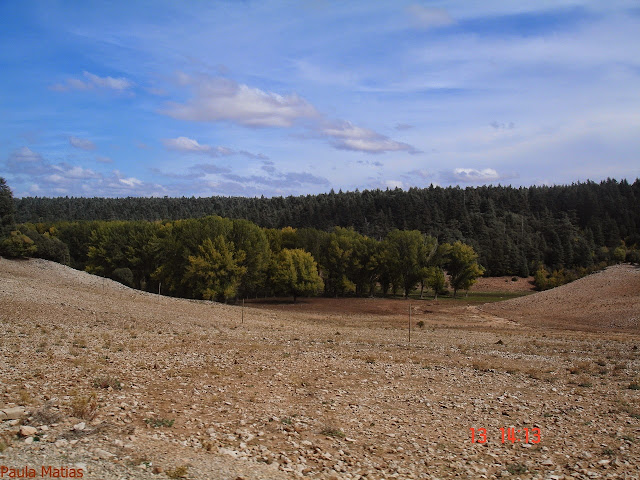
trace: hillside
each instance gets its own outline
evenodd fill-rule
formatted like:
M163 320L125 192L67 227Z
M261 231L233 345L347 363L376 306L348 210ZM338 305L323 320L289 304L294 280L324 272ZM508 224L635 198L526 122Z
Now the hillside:
M282 304L269 309L240 308L208 302L168 298L133 290L114 282L43 260L15 261L0 259L0 465L14 468L50 466L84 470L84 478L108 480L185 478L206 480L491 478L516 476L521 479L584 478L634 478L640 458L640 383L639 335L610 328L598 334L504 321L475 307L421 308L415 313L411 343L407 337L407 314L388 313L299 311ZM636 273L620 267L584 281L631 275ZM470 443L470 428L487 430L487 443ZM520 429L518 440L501 439L501 428ZM532 434L528 442L523 436L525 427ZM512 315L503 307L502 319ZM5 411L18 419L4 419Z
M608 331L621 330L640 333L640 267L628 265L617 265L593 274L568 284L549 290L499 303L482 306L482 311L522 323L529 326Z

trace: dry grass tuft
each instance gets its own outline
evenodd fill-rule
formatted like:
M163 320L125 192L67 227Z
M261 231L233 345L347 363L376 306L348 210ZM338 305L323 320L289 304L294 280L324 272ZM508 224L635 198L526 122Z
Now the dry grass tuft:
M97 414L98 406L97 395L93 393L88 395L81 395L77 394L72 398L70 406L72 416L87 420L93 420Z

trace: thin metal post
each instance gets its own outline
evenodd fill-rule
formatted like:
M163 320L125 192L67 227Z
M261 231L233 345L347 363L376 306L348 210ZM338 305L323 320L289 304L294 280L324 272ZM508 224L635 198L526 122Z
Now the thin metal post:
M411 304L409 304L409 321L408 330L409 344L411 341L411 323L412 311Z

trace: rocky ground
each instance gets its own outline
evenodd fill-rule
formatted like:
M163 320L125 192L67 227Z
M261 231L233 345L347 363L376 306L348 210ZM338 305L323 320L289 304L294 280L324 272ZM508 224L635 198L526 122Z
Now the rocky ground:
M167 298L131 290L119 284L41 260L0 262L0 472L28 468L42 476L82 471L84 478L117 479L137 478L248 479L413 479L481 478L546 479L640 479L640 331L631 314L640 297L640 288L617 292L604 288L612 282L637 286L638 272L631 267L617 267L589 277L590 284L569 286L491 306L415 302L410 343L406 316L374 299L359 311L341 312L338 304L316 311L285 304L248 308ZM549 325L556 308L562 322ZM544 322L533 322L537 309ZM577 294L594 288L590 295Z

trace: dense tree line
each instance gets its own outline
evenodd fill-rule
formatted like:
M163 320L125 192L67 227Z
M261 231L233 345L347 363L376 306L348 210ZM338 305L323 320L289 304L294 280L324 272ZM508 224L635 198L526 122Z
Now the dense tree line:
M460 242L441 244L434 238L417 231L392 230L383 241L372 239L349 228L336 227L330 232L307 228L298 230L290 227L279 229L262 228L245 219L227 219L217 216L171 221L86 221L14 224L12 194L4 179L0 179L0 254L15 258L36 256L70 264L76 268L114 279L135 288L154 291L158 290L175 296L226 301L240 297L282 295L298 296L316 294L323 288L325 295L374 295L379 284L383 293L402 291L406 298L420 282L422 297L425 286L432 288L436 297L446 286L443 268L447 268L455 295L459 289L468 289L483 272L471 247Z
M633 260L640 245L640 180L631 183L609 179L600 183L589 182L563 186L538 186L517 188L500 186L486 186L474 188L442 187L363 191L330 193L311 196L264 198L222 197L196 198L29 198L15 199L16 222L49 223L62 221L131 220L167 221L216 215L227 218L244 219L264 228L279 229L290 226L298 229L298 235L305 235L305 229L313 229L328 233L335 227L349 227L371 241L383 241L392 230L416 230L434 238L439 244L461 242L472 246L488 275L526 275L535 273L542 264L552 276L554 271L588 269L618 260L615 253L620 248ZM324 286L332 293L352 290L352 286L338 272ZM363 291L367 276L365 268L353 282L358 293ZM319 239L309 239L309 252L315 257ZM357 256L366 257L367 242L355 249ZM335 263L357 262L350 257L330 259ZM335 239L338 249L345 251L340 246L341 239Z
M444 268L448 269L454 294L460 289L467 290L483 272L471 247L462 243L438 244L436 240L417 231L393 231L382 241L373 240L350 229L338 227L328 233L313 229L264 229L246 220L232 220L214 216L204 218L159 222L129 221L62 222L55 224L23 224L17 227L20 235L51 238L65 247L58 257L38 254L39 243L28 242L30 249L11 256L38 256L71 263L74 267L107 277L136 288L182 297L227 301L239 298L280 295L305 296L321 293L330 296L359 295L375 295L380 284L383 294L402 292L407 297L419 283L423 295L425 287L431 288L436 296L446 288Z

